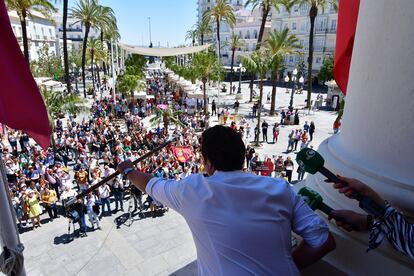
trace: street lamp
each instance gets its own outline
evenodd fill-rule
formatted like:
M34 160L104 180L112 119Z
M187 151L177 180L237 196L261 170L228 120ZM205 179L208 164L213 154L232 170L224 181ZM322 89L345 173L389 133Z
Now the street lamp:
M238 92L236 93L240 94L241 92L241 81L242 73L246 72L246 67L245 69L242 65L242 63L240 63L239 70L240 74L239 75L239 81Z
M295 91L295 88L297 81L302 84L303 84L304 80L305 79L301 76L298 80L297 78L298 70L295 68L292 73L292 75L290 79L289 76L286 76L284 80L287 84L290 81L292 81L292 88L290 101L289 108L291 110L293 110L293 99Z
M76 93L78 93L78 87L77 74L78 76L77 71L77 67L75 63L72 63L73 72L75 80Z

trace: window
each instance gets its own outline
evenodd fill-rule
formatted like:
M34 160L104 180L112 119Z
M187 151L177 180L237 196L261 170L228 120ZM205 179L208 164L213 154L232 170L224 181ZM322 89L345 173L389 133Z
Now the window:
M242 39L243 38L242 33L243 32L239 31L239 37Z
M306 22L301 22L300 30L301 32L305 32L306 30Z
M13 31L16 36L16 27L15 26L11 27L13 28Z
M52 38L52 29L49 29L49 34Z
M331 26L330 27L331 31L336 31L337 21L338 20L331 20Z
M289 63L293 63L294 61L294 57L293 56L289 56Z
M299 10L299 5L294 5L293 9L296 14Z
M258 37L258 35L257 30L254 30L254 38L257 39Z
M38 47L39 45L38 41L35 41L34 45L35 43L35 47Z
M297 23L295 22L293 22L292 25L292 30L295 31L296 31L297 27Z
M300 12L302 15L307 13L308 9L308 5L309 4L305 3L301 5L300 6Z
M45 28L41 27L41 31L43 36L44 36L44 29Z
M245 38L248 39L250 39L250 32L251 31L247 30L247 33Z
M315 62L317 63L315 64L320 64L322 60L322 58L321 57L317 57Z

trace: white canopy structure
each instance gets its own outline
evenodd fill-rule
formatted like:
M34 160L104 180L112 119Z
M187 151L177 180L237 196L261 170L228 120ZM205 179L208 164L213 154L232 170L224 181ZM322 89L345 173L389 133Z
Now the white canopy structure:
M129 53L140 54L138 55L149 56L159 57L176 56L190 54L191 54L207 50L211 45L212 44L208 44L200 46L185 47L171 48L153 48L141 47L120 43L119 46L123 49Z

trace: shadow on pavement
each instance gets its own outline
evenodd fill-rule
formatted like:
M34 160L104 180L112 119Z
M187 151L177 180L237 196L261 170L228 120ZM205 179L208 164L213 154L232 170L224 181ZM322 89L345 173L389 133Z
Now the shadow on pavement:
M190 263L176 271L169 275L172 276L192 276L197 275L197 263L198 262L194 261Z

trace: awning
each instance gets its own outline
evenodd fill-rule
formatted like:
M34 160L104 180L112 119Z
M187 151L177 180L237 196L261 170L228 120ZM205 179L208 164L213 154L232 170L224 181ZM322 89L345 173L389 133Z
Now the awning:
M133 53L145 56L151 56L160 57L175 56L195 53L199 52L204 51L209 48L212 44L208 44L200 46L185 47L173 48L153 48L141 47L120 43L119 42L119 46L123 49L130 53Z

